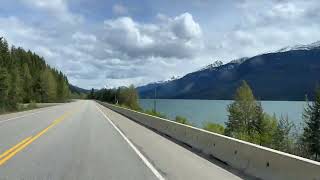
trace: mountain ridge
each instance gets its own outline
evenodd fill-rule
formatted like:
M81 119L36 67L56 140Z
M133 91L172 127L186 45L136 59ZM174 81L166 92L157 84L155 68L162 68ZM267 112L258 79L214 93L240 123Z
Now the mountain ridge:
M240 61L233 61L214 68L207 68L187 74L179 79L164 83L160 83L138 87L139 94L141 98L154 98L154 88L157 87L157 98L180 99L233 99L233 95L236 89L242 80L247 80L257 97L262 100L303 100L306 94L312 94L314 88L320 77L320 42L318 41L308 45L300 45L285 49L283 48L278 51L257 55L249 58L245 58Z
M86 94L90 93L90 90L89 90L82 88L79 87L71 84L69 82L69 88L71 92L71 93L82 94L80 93Z

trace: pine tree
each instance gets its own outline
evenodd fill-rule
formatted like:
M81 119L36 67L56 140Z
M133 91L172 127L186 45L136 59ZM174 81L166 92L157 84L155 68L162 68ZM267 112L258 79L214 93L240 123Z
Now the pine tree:
M44 96L45 92L43 88L42 87L42 81L40 75L35 75L37 76L33 77L32 86L32 93L33 91L31 99L36 102L43 102L42 97Z
M68 89L69 91L68 84L66 82L64 77L62 73L61 72L58 74L57 81L57 98L59 102L62 102L66 100L68 96Z
M0 67L0 111L5 111L6 109L6 104L8 99L9 85L9 75L6 69Z
M303 135L303 140L305 144L306 144L311 157L314 157L315 160L319 160L320 150L320 87L317 87L315 91L315 98L313 102L307 104L307 107L305 108L304 117L305 125Z
M93 88L92 88L89 95L88 94L88 99L95 99L95 93Z
M272 145L273 143L273 148L278 150L286 152L290 152L291 150L291 144L292 142L290 138L290 134L291 130L294 126L294 124L293 123L289 121L288 116L285 117L281 116L277 124L277 127L275 132L274 135Z
M31 98L33 97L32 88L32 78L30 73L29 68L27 63L24 63L22 67L21 80L22 78L22 95L23 101L24 103L28 103L32 100Z
M56 81L52 73L49 69L46 69L42 74L40 78L40 84L42 92L41 94L41 98L42 102L53 102L56 100L57 94L57 86Z
M8 67L8 63L10 59L9 48L7 41L5 39L1 38L0 41L0 67Z
M17 107L17 103L21 102L21 81L19 71L17 67L18 66L14 66L12 70L11 69L10 84L8 96L8 102L11 110L15 110Z
M260 144L261 145L265 145L269 143L267 143L268 135L268 123L265 119L262 107L260 102L258 103L256 103L256 105L254 108L254 118L249 126L249 127L253 127L254 131L256 131L258 136L258 142L256 142ZM252 135L251 133L250 135Z

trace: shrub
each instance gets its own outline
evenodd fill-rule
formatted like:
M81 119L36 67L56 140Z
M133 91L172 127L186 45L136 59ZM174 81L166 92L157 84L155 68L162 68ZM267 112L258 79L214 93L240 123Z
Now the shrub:
M183 124L190 125L192 124L188 121L188 119L187 118L180 116L176 116L175 121L176 122Z
M225 129L224 126L221 125L216 123L208 122L204 124L203 129L205 129L205 130L220 134L224 134Z
M32 101L28 104L27 109L30 109L37 108L37 105L35 101Z
M144 111L144 113L154 116L162 118L167 118L166 115L163 114L159 112L152 110L148 110Z

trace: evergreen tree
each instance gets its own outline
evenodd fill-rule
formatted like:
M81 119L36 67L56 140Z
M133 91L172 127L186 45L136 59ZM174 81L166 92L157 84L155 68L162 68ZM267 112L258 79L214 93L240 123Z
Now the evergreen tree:
M58 74L57 81L57 99L59 102L63 102L68 98L70 93L69 88L69 86L67 80L63 75L61 72Z
M21 81L19 71L16 65L12 69L10 79L10 86L8 96L8 102L10 107L8 108L12 109L16 109L17 107L17 103L21 102Z
M42 74L40 78L41 93L42 91L41 96L42 102L53 102L56 100L57 94L57 86L56 81L51 71L47 69L42 73Z
M290 137L290 134L291 130L294 126L294 124L293 123L289 121L288 116L285 117L281 116L277 124L277 126L274 136L272 144L273 144L273 148L282 151L287 152L291 152L292 141Z
M32 97L33 97L32 90L32 78L30 73L29 68L27 63L23 63L21 76L22 82L22 95L23 101L21 102L28 103L30 102Z
M7 100L8 100L9 83L9 78L8 73L6 69L0 67L0 112L5 110Z
M95 99L95 93L93 88L92 88L89 95L88 94L88 99Z
M319 160L320 150L320 89L318 86L315 91L315 98L313 102L307 103L307 107L305 108L304 117L305 125L303 133L303 140L307 147L311 157L312 157L316 160Z
M269 129L267 129L268 127L269 122L266 119L260 102L255 104L257 105L254 107L253 116L254 118L249 126L252 127L255 132L257 132L258 139L257 137L258 142L255 142L261 144L259 145L264 145L268 144L268 133ZM255 134L252 133L248 135L254 136ZM256 140L252 140L250 141L254 141ZM253 138L256 139L256 137Z
M8 44L6 40L2 38L0 38L0 67L8 67L10 58L9 49L9 48Z
M34 78L33 76L32 85L32 93L33 91L31 99L36 102L43 102L42 96L43 97L45 93L43 88L42 87L42 83L41 76L37 74L36 74Z

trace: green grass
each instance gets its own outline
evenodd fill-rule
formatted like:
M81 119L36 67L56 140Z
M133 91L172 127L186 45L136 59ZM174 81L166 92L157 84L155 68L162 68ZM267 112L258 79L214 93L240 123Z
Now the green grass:
M188 120L187 118L180 116L176 116L175 121L175 122L188 125L192 125Z
M0 109L0 114L3 115L1 114L6 114L20 112L34 109L38 108L36 102L32 101L30 103L26 105L22 104L17 104L17 107L13 109L10 110L6 109Z
M144 111L141 111L141 112L154 116L162 118L167 118L167 116L159 112L157 112L153 110L148 110Z

